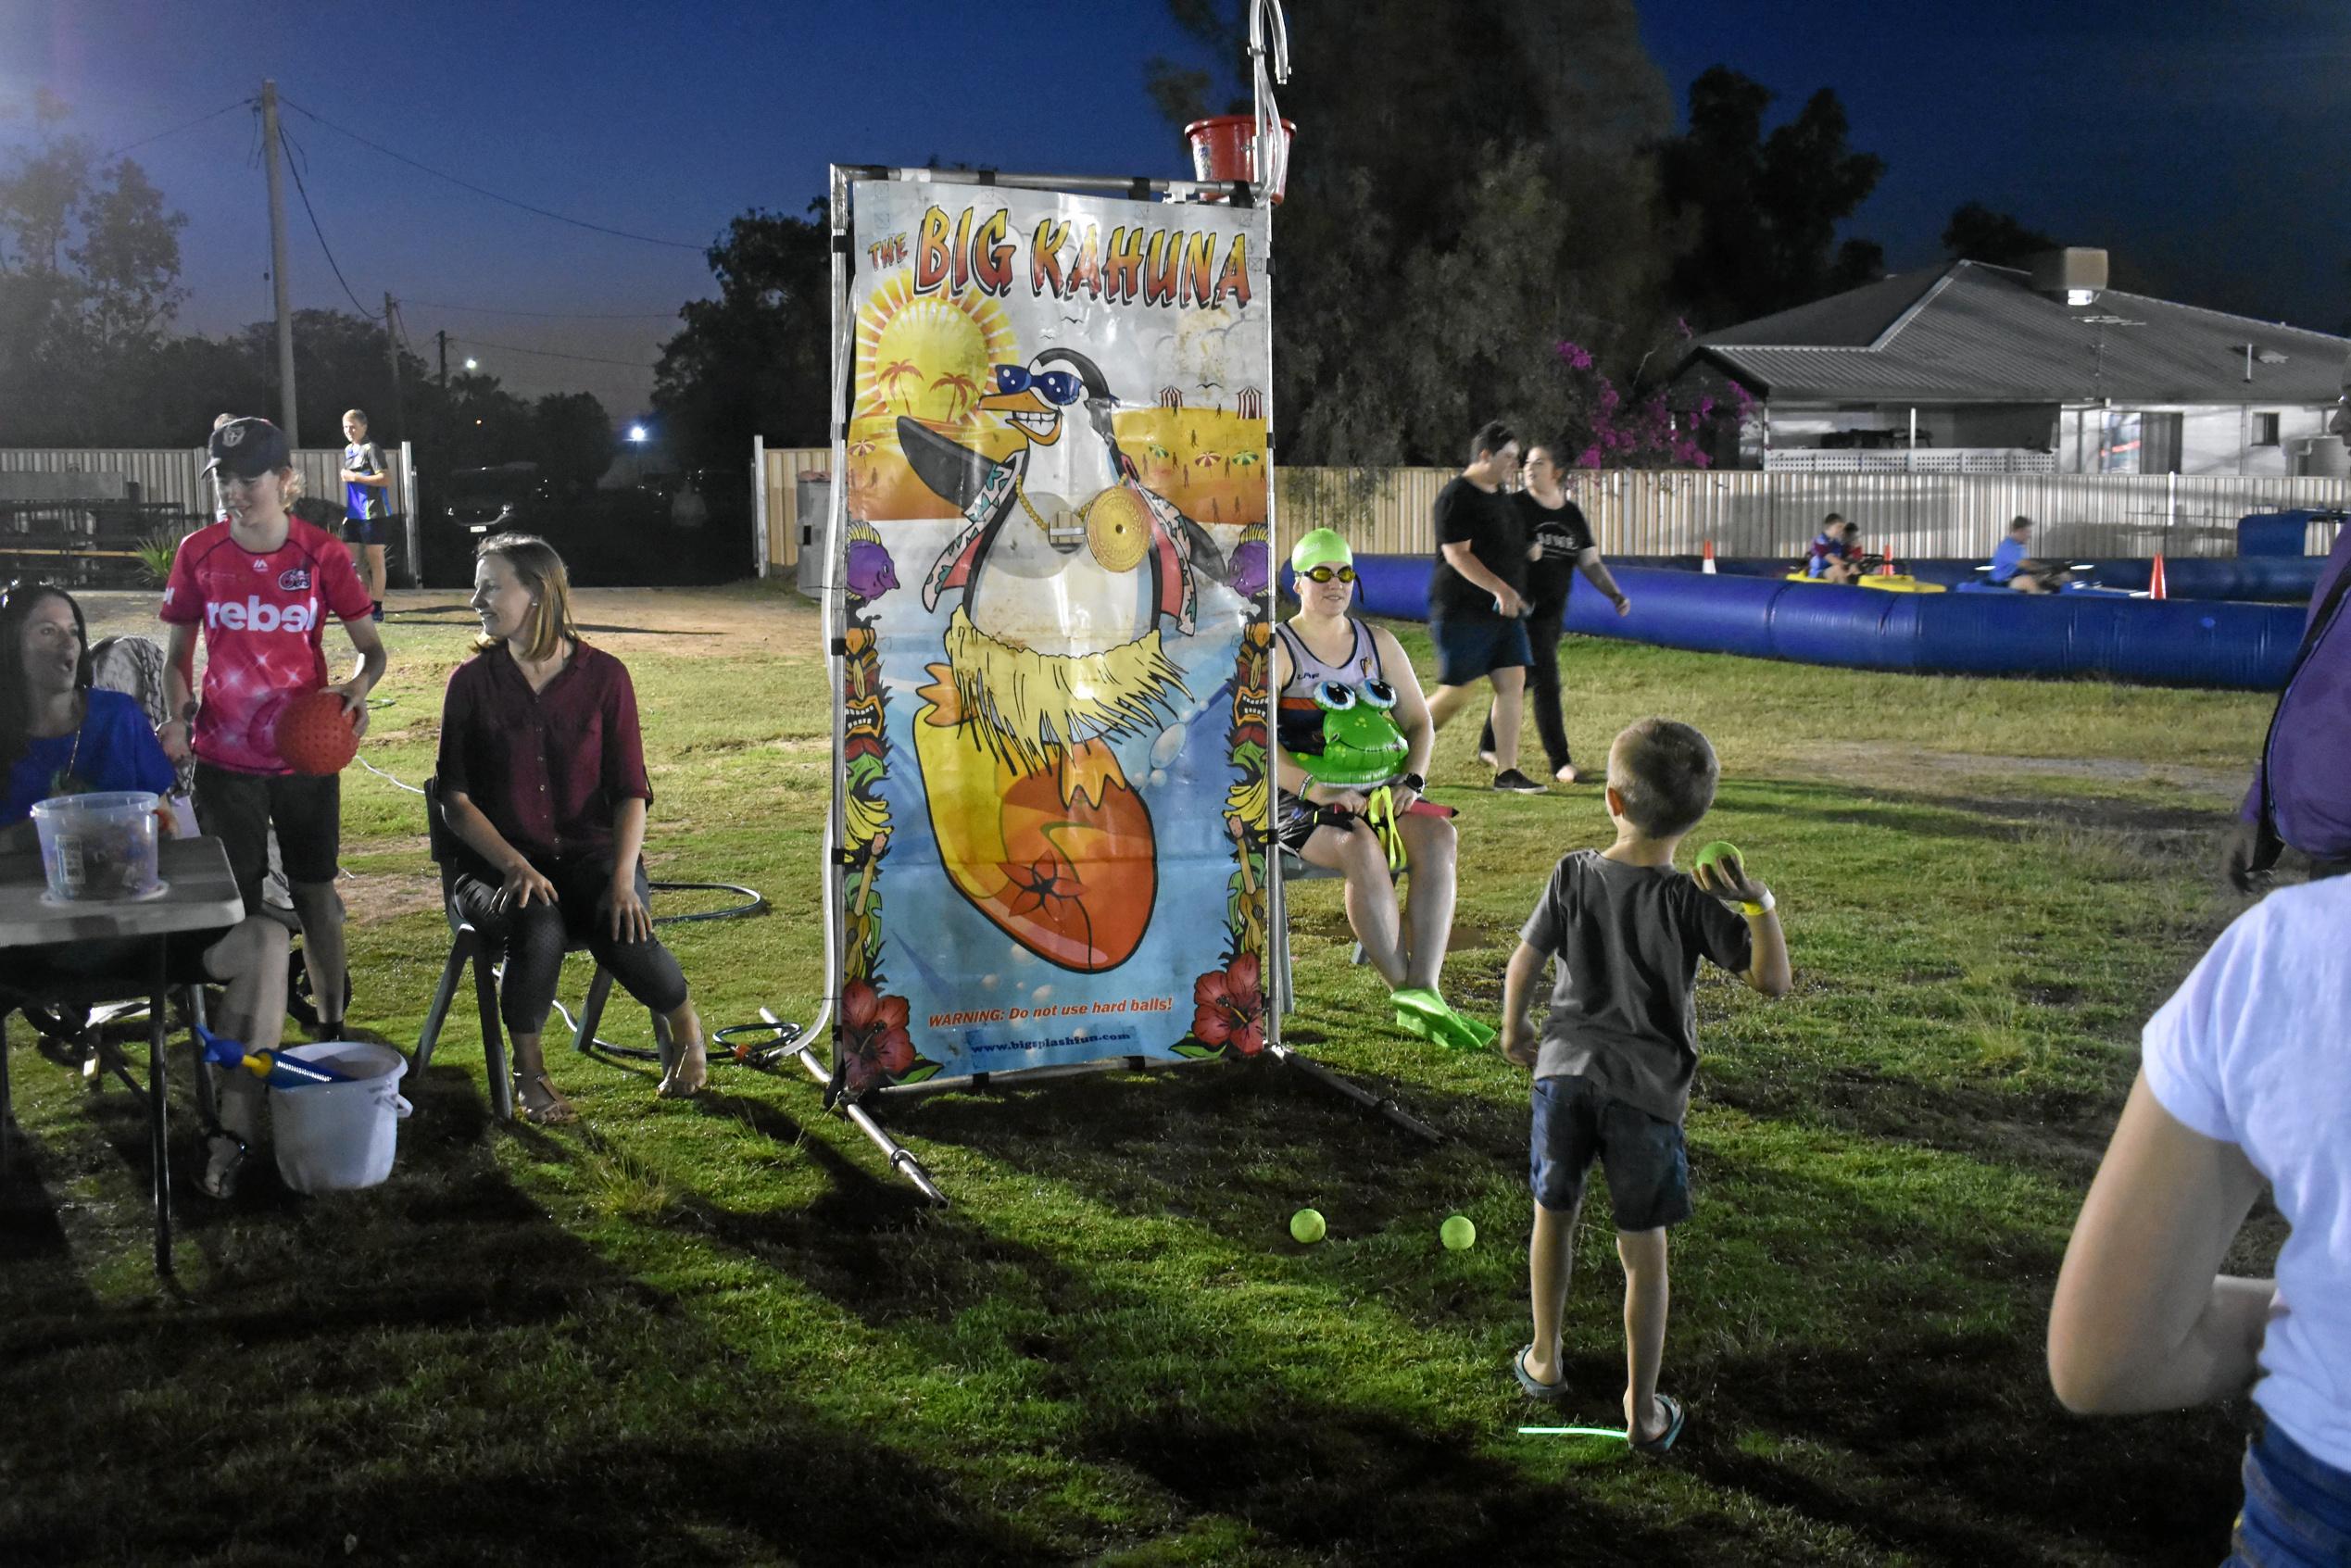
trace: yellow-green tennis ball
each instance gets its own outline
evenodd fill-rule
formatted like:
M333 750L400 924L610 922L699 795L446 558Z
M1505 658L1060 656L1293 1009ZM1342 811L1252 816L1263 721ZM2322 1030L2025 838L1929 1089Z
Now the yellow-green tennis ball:
M1289 1223L1290 1233L1294 1239L1302 1244L1312 1244L1322 1240L1327 1232L1325 1218L1315 1209L1306 1208L1297 1211Z
M1474 1223L1465 1215L1455 1214L1444 1220L1440 1227L1440 1240L1446 1249L1458 1251L1469 1248L1475 1242L1477 1234Z
M1715 841L1704 846L1698 853L1695 862L1701 867L1716 864L1726 859L1743 866L1743 859L1737 847L1728 841Z

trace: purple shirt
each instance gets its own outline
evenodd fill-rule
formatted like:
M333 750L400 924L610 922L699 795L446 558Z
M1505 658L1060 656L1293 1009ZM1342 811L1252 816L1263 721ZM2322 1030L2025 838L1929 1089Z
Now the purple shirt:
M2315 590L2304 638L2310 644L2280 698L2269 740L2240 813L2244 821L2258 819L2265 775L2270 791L2274 827L2286 844L2323 861L2351 857L2351 600L2338 602L2323 628L2317 623L2339 581L2351 570L2351 522L2343 526Z
M513 847L534 861L611 853L614 807L625 797L652 798L643 761L638 715L630 676L620 660L580 641L569 664L535 694L504 645L478 654L453 672L446 693L436 769L443 792L462 792Z

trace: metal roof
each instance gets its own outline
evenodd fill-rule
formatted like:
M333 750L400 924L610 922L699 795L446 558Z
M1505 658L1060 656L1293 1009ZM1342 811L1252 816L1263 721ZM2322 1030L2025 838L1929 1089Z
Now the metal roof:
M1906 273L1699 338L1686 361L1712 360L1766 399L1814 401L1914 401L1936 403L2332 404L2341 396L2351 358L2351 339L2112 290L2101 291L2090 306L2070 306L2032 290L2023 271L1960 260L1942 267ZM2252 380L2245 381L2247 343L2253 345Z

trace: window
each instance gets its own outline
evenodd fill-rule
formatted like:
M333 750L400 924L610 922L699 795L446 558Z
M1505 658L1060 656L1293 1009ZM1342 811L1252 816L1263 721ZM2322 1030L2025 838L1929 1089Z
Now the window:
M2251 415L2251 445L2255 446L2276 446L2280 445L2280 414L2276 412L2257 412Z
M2183 416L2181 412L2157 412L2144 414L2142 425L2144 443L2138 472L2146 474L2181 472L2181 461Z

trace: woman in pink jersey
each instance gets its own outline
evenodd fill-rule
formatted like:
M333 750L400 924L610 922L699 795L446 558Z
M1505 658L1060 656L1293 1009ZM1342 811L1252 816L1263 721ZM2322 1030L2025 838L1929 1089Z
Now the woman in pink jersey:
M245 418L219 426L209 438L210 467L230 519L190 533L179 546L158 614L171 628L167 683L174 716L157 735L174 762L195 757L195 802L204 831L222 840L248 914L259 912L272 827L304 936L304 953L323 1039L340 1037L344 1024L346 957L342 903L333 887L339 847L339 775L297 775L277 752L276 717L295 696L333 685L361 734L367 726L366 696L385 671L385 651L371 616L371 601L339 539L287 513L295 478L284 435L266 420ZM234 1141L253 1139L262 1085L247 1074L231 1073L223 1081L220 1121ZM340 684L332 684L321 638L326 615L337 616L362 659L358 671ZM207 1170L206 1189L224 1194L233 1186L242 1146L217 1139ZM200 634L207 656L198 702L193 659Z

